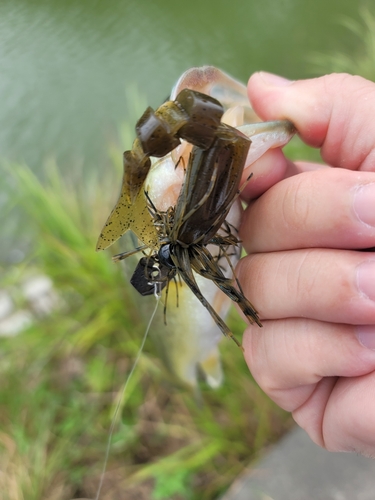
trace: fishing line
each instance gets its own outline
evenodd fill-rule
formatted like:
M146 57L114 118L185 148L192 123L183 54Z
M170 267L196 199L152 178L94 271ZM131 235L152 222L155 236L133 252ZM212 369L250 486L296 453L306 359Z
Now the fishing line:
M95 500L99 500L100 495L103 483L109 457L110 450L112 442L112 438L115 426L117 422L117 417L128 386L130 380L139 362L149 331L157 310L161 296L160 287L160 283L154 283L154 294L156 301L155 306L146 329L138 352L128 376L122 388L120 397L116 405L115 411L112 420L109 432L106 449L105 457L99 484L95 498Z

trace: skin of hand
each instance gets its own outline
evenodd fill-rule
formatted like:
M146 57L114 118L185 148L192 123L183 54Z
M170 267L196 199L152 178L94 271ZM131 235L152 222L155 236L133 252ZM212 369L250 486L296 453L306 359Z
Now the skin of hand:
M268 73L256 73L249 79L248 92L253 108L263 120L288 119L294 123L303 142L320 149L325 166L287 160L279 149L268 153L253 166L254 177L243 192L248 204L241 227L240 236L249 255L240 261L236 272L246 294L257 305L264 327L250 326L245 331L243 341L245 359L254 377L262 388L279 406L292 413L295 420L309 435L314 442L330 451L353 451L375 458L375 253L368 250L375 245L375 84L362 78L345 74L333 74L314 79L292 82Z

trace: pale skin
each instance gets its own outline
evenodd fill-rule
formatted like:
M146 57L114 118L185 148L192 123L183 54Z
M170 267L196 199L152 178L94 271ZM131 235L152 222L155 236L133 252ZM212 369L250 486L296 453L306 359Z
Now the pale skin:
M330 451L353 451L375 458L375 252L365 250L375 246L375 84L362 78L341 74L328 75L317 79L290 82L265 73L256 73L250 78L248 86L249 98L255 110L263 120L288 119L294 123L303 142L320 149L323 160L329 167L301 162L295 164L286 159L280 150L271 151L251 167L255 175L242 194L248 203L240 233L245 248L250 254L239 263L237 273L246 294L258 308L264 327L249 326L244 333L243 342L245 359L253 375L261 387L279 406L292 413L295 420L309 435L314 442Z

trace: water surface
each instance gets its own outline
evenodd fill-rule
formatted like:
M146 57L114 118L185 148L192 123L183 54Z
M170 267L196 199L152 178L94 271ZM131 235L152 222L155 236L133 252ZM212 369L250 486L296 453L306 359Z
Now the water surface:
M220 67L245 82L253 71L262 69L282 74L290 78L306 77L309 73L307 58L312 51L325 52L340 49L351 50L353 41L339 22L340 15L358 18L356 2L349 0L317 0L313 2L297 0L217 0L213 1L129 0L1 0L0 5L0 157L26 162L38 171L45 157L55 156L64 171L84 162L86 169L103 169L108 141L115 138L118 124L127 119L135 120L126 99L126 89L135 87L148 103L157 107L167 96L173 83L184 70L195 65L211 64Z

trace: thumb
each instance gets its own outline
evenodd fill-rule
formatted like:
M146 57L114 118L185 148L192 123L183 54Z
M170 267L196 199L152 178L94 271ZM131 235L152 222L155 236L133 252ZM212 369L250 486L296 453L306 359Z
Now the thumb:
M260 72L251 76L248 85L248 94L254 110L265 120L288 119L294 123L302 139L309 145L321 148L322 159L332 166L356 170L375 171L375 84L361 77L344 74L333 74L309 80L290 81L270 73Z

